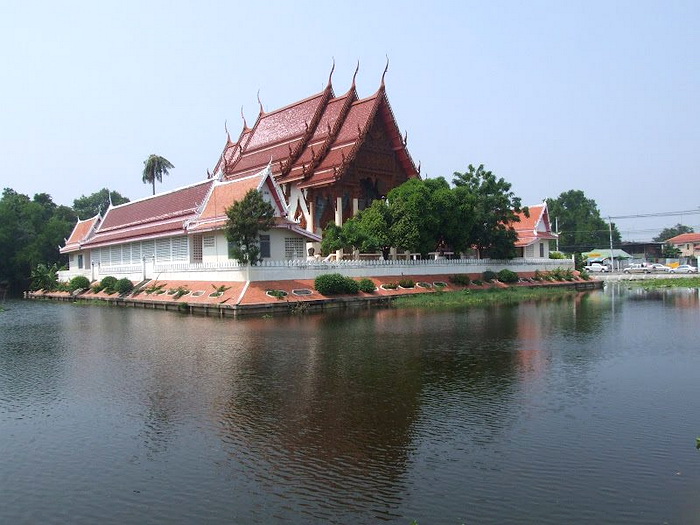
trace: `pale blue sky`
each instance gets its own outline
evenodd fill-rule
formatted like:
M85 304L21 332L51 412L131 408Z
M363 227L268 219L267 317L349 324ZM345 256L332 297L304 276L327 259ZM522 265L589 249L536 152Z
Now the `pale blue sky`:
M333 83L336 94L346 92L359 59L358 91L362 98L376 91L388 55L387 92L401 130L408 131L409 150L425 176L446 176L480 162L510 183L526 205L578 188L596 201L604 217L700 209L700 1L420 2L416 1L142 2L45 2L0 0L0 101L0 185L29 195L45 191L62 205L107 186L134 200L150 195L151 187L140 183L144 159L152 152L166 157L177 167L159 188L160 192L201 180L216 162L225 142L224 121L235 139L241 129L241 106L250 125L256 120L258 89L265 109L272 110L321 91L326 83L334 56L336 63ZM679 217L617 222L626 240L651 238L659 228L681 222L700 230L700 213Z

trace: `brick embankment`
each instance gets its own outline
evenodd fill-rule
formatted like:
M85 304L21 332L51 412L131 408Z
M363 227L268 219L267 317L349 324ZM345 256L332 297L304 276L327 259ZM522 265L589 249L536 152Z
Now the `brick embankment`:
M476 290L508 286L497 281L489 284L462 286L450 283L450 275L413 276L407 275L380 278L370 277L377 287L374 293L360 292L356 295L336 296L325 296L314 290L314 280L261 281L248 283L237 282L179 281L151 281L137 285L138 291L127 295L109 294L105 292L80 291L72 294L68 292L27 292L26 296L30 298L43 298L64 301L104 301L112 305L168 310L223 317L267 313L276 313L344 308L355 306L367 306L390 303L395 297L414 294L433 293L437 290L452 291L468 289ZM510 286L521 287L563 287L587 290L602 288L603 282L595 279L587 281L579 279L573 281L522 281ZM411 280L416 284L413 288L394 287L401 280Z

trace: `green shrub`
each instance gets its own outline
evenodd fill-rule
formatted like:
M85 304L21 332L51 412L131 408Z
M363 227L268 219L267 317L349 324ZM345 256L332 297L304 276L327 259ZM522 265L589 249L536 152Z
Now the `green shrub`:
M564 253L556 251L551 251L549 254L549 259L566 259L568 258Z
M326 274L320 275L315 279L314 284L316 290L323 295L351 294L355 294L359 292L359 283L350 277L346 277L338 273Z
M87 290L90 286L90 282L88 278L84 276L74 276L70 281L68 285L68 291L73 292L79 289Z
M475 285L480 286L484 283L480 279L476 279L471 282Z
M406 278L404 279L399 280L398 285L402 288L410 289L415 287L415 282L411 279Z
M93 293L97 293L103 290L103 288L101 284L101 282L94 282L90 288L90 289Z
M519 278L518 274L508 269L503 269L498 272L497 276L498 280L504 283L514 283L518 282Z
M108 293L115 293L115 288L117 281L116 277L110 276L106 276L100 281L100 285L101 289Z
M112 289L121 295L124 295L132 291L134 287L132 281L126 278L122 278L117 281Z
M482 275L483 281L489 283L497 279L497 274L493 271L489 270L485 270Z
M453 283L458 285L467 286L471 283L471 281L470 277L466 274L457 274L450 276L449 280Z
M579 272L579 276L584 280L590 280L590 275L586 270L582 270Z
M384 289L394 290L398 288L398 284L396 283L388 283L383 285Z
M281 300L287 296L288 295L285 291L277 289L272 289L270 290L266 290L266 292L269 296L274 297L279 300Z
M363 278L358 281L359 290L365 293L372 293L375 291L376 287L375 283L371 279L367 278Z

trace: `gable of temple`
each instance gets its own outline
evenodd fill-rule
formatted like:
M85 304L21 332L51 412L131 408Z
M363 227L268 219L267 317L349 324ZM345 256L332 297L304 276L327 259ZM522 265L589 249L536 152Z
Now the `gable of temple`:
M265 112L262 108L252 129L245 123L236 142L228 138L223 151L214 169L213 176L225 180L233 180L255 172L271 162L273 175L282 188L289 207L289 217L309 232L319 233L330 220L340 224L410 178L418 177L419 173L407 149L406 136L402 137L387 97L383 79L377 92L367 98L358 99L354 77L350 89L343 95L335 96L330 81L322 92L272 112Z

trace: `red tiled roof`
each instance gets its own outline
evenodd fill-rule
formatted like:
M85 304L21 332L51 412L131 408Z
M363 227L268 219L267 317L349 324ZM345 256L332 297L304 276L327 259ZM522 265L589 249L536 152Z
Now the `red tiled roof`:
M196 184L165 193L109 208L104 219L91 238L83 246L95 247L110 244L128 239L136 240L185 233L186 222L195 217L199 207L203 205L214 181L210 179Z
M320 186L332 183L340 178L362 144L375 117L380 118L384 125L393 150L399 163L408 177L418 176L418 171L409 154L388 101L383 83L374 95L358 101L354 83L346 94L334 99L330 82L325 90L306 99L269 113L261 112L252 129L244 128L238 141L233 144L229 139L214 170L215 174L222 170L229 179L253 173L271 161L275 174L281 183L304 180L300 187Z
M696 243L700 242L700 233L684 233L671 238L664 241L667 243L679 245L689 243Z
M68 253L79 250L82 243L86 241L94 229L99 223L101 217L99 214L87 220L78 220L78 221L69 237L66 241L65 245L59 249L60 253Z
M552 232L550 224L547 206L544 202L543 204L529 206L529 217L523 211L517 214L520 221L512 223L512 226L519 236L515 244L516 247L523 247L528 246L539 240L553 240L557 238L556 234Z

